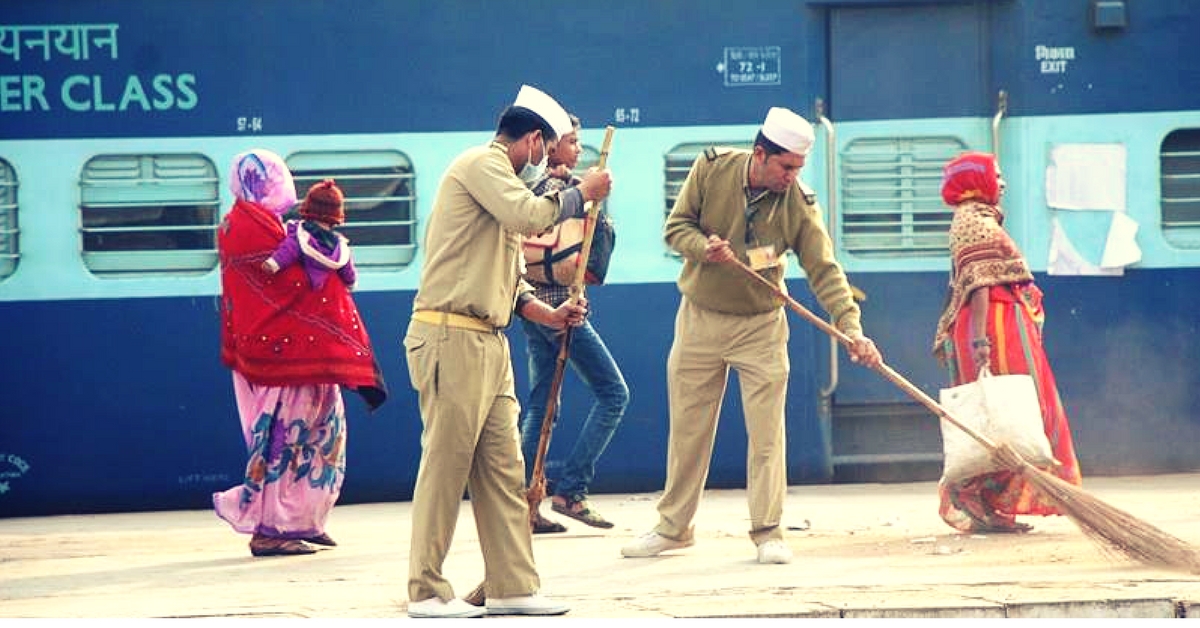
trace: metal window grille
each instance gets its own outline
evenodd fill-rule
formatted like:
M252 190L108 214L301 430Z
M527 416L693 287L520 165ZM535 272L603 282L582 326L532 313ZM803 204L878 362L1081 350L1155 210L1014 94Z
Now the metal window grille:
M865 256L892 257L928 257L948 254L948 233L953 211L943 204L940 193L942 170L945 163L968 147L956 137L887 137L851 140L840 156L841 242L846 251Z
M6 278L14 273L19 260L20 251L19 246L18 205L17 198L18 184L15 171L7 161L0 159L0 279Z
M1160 156L1161 216L1162 229L1165 239L1171 244L1180 248L1195 249L1200 248L1200 129L1182 129L1171 132L1163 140Z
M410 159L401 152L388 150L369 150L365 151L302 151L290 155L286 161L293 175L298 195L302 201L310 186L327 178L334 179L345 195L346 223L337 229L348 238L353 249L355 264L361 268L377 268L402 267L410 264L415 256L417 227L415 173Z
M576 167L572 172L577 176L581 176L586 173L588 169L598 165L600 154L599 149L595 147L586 145L581 145L582 151L578 160ZM604 211L607 207L607 199L600 202L599 209Z
M219 182L214 165L207 157L197 154L130 154L126 155L97 155L84 164L80 179L82 256L86 267L97 275L117 275L131 273L203 273L216 267L215 229L219 212Z

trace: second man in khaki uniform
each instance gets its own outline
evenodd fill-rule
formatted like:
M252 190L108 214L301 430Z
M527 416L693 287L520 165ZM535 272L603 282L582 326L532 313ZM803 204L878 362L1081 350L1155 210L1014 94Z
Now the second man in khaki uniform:
M814 139L812 126L789 109L771 108L751 151L711 148L696 159L665 226L665 241L685 259L678 283L682 297L676 318L674 342L667 361L670 422L666 487L658 505L660 522L654 529L621 549L625 557L645 557L694 544L693 522L709 470L720 409L730 368L738 370L748 435L747 484L751 526L749 531L760 563L787 563L793 558L780 526L786 487L784 411L789 372L787 315L773 292L749 278L729 260L740 259L784 290L784 253L795 251L814 294L839 329L855 340L850 350L852 360L872 367L882 360L873 343L861 333L860 312L844 273L836 261L813 194L796 180Z

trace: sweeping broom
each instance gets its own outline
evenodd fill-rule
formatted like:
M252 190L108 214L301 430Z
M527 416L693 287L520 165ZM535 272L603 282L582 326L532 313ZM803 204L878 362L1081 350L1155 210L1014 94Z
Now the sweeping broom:
M537 515L538 509L546 494L546 483L544 462L557 409L558 399L565 373L565 368L569 355L571 329L569 326L564 332L556 360L554 376L552 380L542 424L530 482L526 492L526 500L529 505L529 518L531 528ZM583 298L587 266L599 213L598 206L590 200L586 208L588 219L585 223L584 235L574 277L569 289L571 303L577 303ZM606 129L597 165L599 169L605 168L615 127L609 125ZM485 583L481 583L462 599L473 606L483 606L486 602Z
M958 420L939 404L888 366L881 362L876 368L881 374L940 417L965 432L989 451L994 460L1005 468L1019 474L1039 493L1076 524L1088 537L1110 553L1122 556L1154 566L1200 573L1200 554L1187 543L1124 511L1104 502L1080 488L1036 467L1024 459L1006 443L997 443ZM734 257L731 261L747 274L767 287L793 310L847 347L854 343L850 338L835 327L814 314L791 297L778 286Z

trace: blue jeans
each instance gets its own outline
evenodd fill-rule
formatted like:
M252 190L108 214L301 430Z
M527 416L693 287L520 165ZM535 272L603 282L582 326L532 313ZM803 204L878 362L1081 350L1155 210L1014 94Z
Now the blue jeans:
M629 400L629 390L620 370L604 342L588 320L573 329L569 349L568 364L590 390L595 400L554 487L554 494L570 498L586 497L598 460L610 441L621 420ZM527 484L531 476L554 374L561 339L558 331L521 318L527 340L529 363L530 391L521 423L522 450L526 463ZM555 422L561 414L561 388Z

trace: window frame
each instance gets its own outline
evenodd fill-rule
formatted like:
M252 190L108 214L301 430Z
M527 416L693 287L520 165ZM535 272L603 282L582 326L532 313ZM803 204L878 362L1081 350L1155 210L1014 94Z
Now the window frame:
M19 182L15 170L7 160L0 158L0 281L14 274L20 261L19 195Z
M80 253L85 267L95 275L105 277L154 274L204 274L217 267L216 230L220 217L220 180L216 166L209 157L200 153L181 152L177 153L105 153L93 155L82 166L79 176L79 215ZM177 246L146 246L155 241L165 244L174 242ZM195 214L189 220L187 212Z
M849 140L838 154L838 243L846 253L865 258L939 258L949 255L949 229L954 210L944 205L940 192L944 164L969 148L965 140L955 135L910 135L906 136L865 136Z
M1165 134L1159 148L1160 182L1160 227L1164 240L1172 247L1191 250L1200 249L1200 128L1179 128ZM1178 216L1184 213L1190 214L1186 216Z

